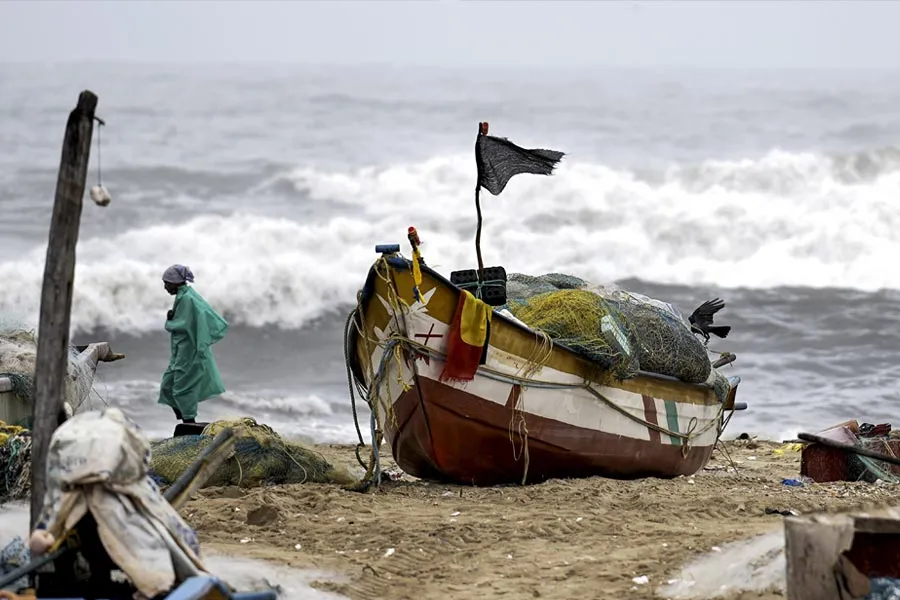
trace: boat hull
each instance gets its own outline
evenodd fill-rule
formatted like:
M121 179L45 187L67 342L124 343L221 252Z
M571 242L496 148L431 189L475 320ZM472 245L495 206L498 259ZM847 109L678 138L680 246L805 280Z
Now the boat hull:
M486 360L470 382L441 381L448 330L461 291L431 269L425 268L417 300L406 260L396 256L379 260L373 267L361 296L358 323L361 334L351 335L354 374L369 387L379 423L397 464L407 473L422 478L477 485L538 482L551 478L602 476L618 478L671 477L695 473L705 465L720 434L728 402L734 403L734 392L724 405L708 385L687 384L667 377L642 374L632 380L618 381L598 366L563 347L553 346L522 324L495 311Z
M650 476L669 477L694 473L708 461L713 446L692 446L684 456L680 446L664 445L657 440L642 440L585 427L579 427L531 413L514 414L515 388L511 389L509 403L502 405L421 376L418 385L400 395L394 406L399 424L385 428L394 459L405 471L417 477L483 486L511 483L534 483L553 478L602 476L627 479ZM527 428L527 434L520 426L523 422Z

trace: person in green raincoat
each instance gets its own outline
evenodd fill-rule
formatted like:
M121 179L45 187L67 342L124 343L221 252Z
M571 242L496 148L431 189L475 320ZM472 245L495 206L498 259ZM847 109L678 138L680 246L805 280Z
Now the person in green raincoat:
M214 396L224 393L225 389L210 346L223 339L228 329L228 324L188 283L194 281L194 275L188 267L177 264L167 268L162 277L166 291L175 297L173 308L169 311L165 327L171 337L170 362L163 376L160 388L159 403L170 407L174 410L176 418L186 423L195 423L199 403Z

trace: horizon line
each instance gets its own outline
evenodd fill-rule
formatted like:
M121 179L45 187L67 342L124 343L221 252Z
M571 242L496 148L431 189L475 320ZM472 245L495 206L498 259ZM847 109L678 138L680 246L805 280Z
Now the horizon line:
M402 69L425 69L487 71L508 70L512 71L533 70L547 71L601 70L636 71L666 70L707 71L891 71L900 70L900 66L818 65L704 65L674 64L635 64L631 65L594 63L564 65L542 64L533 65L513 64L489 64L469 65L442 63L394 63L383 61L345 62L311 62L299 60L269 59L239 59L235 60L209 59L176 60L168 59L105 59L84 58L45 60L36 59L18 60L0 60L0 66L51 66L55 67L78 66L205 66L255 66L259 65L293 67L322 68L379 68Z

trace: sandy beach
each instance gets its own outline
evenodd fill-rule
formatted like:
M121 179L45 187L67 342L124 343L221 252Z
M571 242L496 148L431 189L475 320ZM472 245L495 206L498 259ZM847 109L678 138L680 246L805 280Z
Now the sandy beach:
M209 549L339 574L338 581L317 581L316 587L354 598L416 599L431 598L655 598L659 587L677 575L684 564L725 544L782 529L782 516L765 512L792 510L802 513L887 505L896 499L896 486L861 483L812 484L795 487L782 484L783 478L798 478L800 453L781 443L740 440L725 443L725 452L717 450L706 469L694 476L668 480L617 481L605 479L557 480L526 487L475 488L429 483L406 476L366 494L345 491L336 486L312 484L246 490L214 488L204 490L185 507L183 514L200 532L202 541ZM337 467L355 464L350 446L318 446L319 450ZM778 589L726 594L727 599L767 599L784 597ZM397 469L389 460L386 468Z

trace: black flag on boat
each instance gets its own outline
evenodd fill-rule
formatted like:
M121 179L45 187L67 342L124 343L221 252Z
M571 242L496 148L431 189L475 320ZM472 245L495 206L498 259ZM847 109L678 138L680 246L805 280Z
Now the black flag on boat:
M480 124L480 132L477 137L475 149L479 187L483 187L495 196L500 194L513 176L520 174L550 175L564 155L564 152L544 149L525 149L514 144L506 139L487 135L488 123L484 122Z

